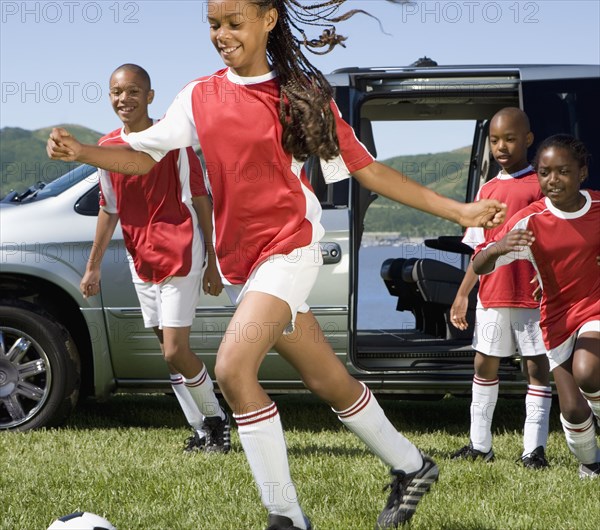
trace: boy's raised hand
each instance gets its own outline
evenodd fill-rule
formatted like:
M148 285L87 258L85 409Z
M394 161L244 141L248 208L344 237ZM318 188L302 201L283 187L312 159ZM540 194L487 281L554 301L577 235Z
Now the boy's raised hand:
M502 224L505 220L507 205L493 199L483 199L479 201L463 205L459 222L463 227L481 227L488 229L496 227Z
M81 148L81 143L64 128L53 128L48 139L46 150L49 158L56 160L61 160L67 162L77 161Z

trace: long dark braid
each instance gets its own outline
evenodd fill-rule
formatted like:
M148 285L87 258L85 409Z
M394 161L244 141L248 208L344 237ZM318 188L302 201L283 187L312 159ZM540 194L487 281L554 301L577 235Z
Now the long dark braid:
M313 66L301 51L302 44L313 53L321 55L328 53L338 45L344 46L345 37L337 34L334 23L346 20L358 13L373 16L357 8L337 16L338 9L347 0L326 0L308 5L303 4L300 0L250 0L264 12L269 9L276 8L279 16L278 22L270 34L267 46L267 54L279 77L281 98L280 111L280 119L283 126L282 142L284 149L292 154L299 160L306 160L311 154L329 160L339 155L339 145L336 132L335 120L330 105L333 93L332 88L320 70ZM319 39L308 39L302 25L325 27ZM293 30L298 32L302 38L295 37ZM401 0L387 0L401 4Z

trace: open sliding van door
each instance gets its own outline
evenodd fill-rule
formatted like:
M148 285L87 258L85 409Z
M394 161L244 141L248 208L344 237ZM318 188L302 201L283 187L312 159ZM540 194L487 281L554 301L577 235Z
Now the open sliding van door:
M448 235L437 219L432 217L433 233L422 234L421 244L414 235L414 225L401 223L388 229L399 239L389 249L393 256L374 263L382 249L380 244L374 249L364 244L370 233L369 213L390 209L390 219L396 213L391 210L404 207L386 203L370 194L355 181L351 185L351 246L356 250L355 263L351 275L350 321L351 325L349 360L352 369L361 373L361 379L379 380L382 389L398 390L409 389L411 393L447 392L468 389L472 379L472 362L471 333L460 333L448 323L449 310L469 259L460 240L461 227L450 225L454 235ZM441 193L465 201L473 199L481 182L497 170L492 166L487 136L489 119L502 107L520 105L519 71L514 68L493 67L466 69L449 67L348 70L352 86L360 97L353 98L353 125L359 137L365 135L366 125L376 131L381 121L391 136L400 140L411 134L411 128L436 127L458 125L471 127L461 149L446 153L449 163L441 165L439 177L420 181ZM365 295L365 285L383 289L381 303L369 304L370 291ZM410 159L412 165L427 164L426 156L436 152L433 144L431 150ZM385 161L396 168L412 167L400 156ZM451 265L441 259L431 259L457 251ZM390 325L388 317L396 314L411 317ZM379 151L382 137L374 132L373 147ZM516 374L518 367L509 365L504 373ZM457 164L451 157L462 154L464 162ZM406 245L401 239L409 233L414 237ZM363 326L365 311L373 325ZM403 255L408 248L414 255L411 259ZM448 169L453 163L458 169L450 174ZM426 171L427 175L435 171L430 166ZM450 245L441 250L436 245ZM388 300L393 302L391 312L389 307Z

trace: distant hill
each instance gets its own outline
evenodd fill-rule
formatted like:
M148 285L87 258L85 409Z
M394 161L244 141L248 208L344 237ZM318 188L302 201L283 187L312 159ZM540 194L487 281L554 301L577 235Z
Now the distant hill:
M461 148L447 152L403 156L382 160L382 162L402 172L412 179L431 188L438 193L461 201L465 200L471 146ZM397 232L406 237L417 237L447 235L458 235L462 233L461 227L453 223L399 204L384 197L378 197L370 206L366 215L364 225L365 232Z
M47 183L77 166L78 164L49 160L46 153L46 142L52 127L43 128L32 131L14 127L0 128L0 198L12 190L23 191L33 184L42 181ZM79 140L85 143L96 143L102 134L82 126L69 124L59 125L59 127L64 127L74 134Z
M31 131L19 128L6 127L0 130L0 198L12 190L23 191L39 181L49 182L78 165L49 160L46 154L46 143L51 127ZM468 166L471 146L447 152L394 157L381 161L405 174L409 177L443 195L460 200L464 200L468 174ZM378 197L370 206L365 219L365 232L396 232L409 237L419 237L435 235L459 235L462 230L458 225L398 204L383 197ZM103 134L82 126L69 124L60 126L65 127L84 143L95 143Z

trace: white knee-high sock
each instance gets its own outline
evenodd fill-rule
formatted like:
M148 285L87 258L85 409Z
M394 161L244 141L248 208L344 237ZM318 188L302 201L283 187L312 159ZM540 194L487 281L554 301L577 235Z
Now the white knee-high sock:
M547 386L528 385L527 395L525 399L526 415L523 437L523 445L524 447L523 456L530 454L535 449L541 445L545 450L547 444L550 412L552 400L552 394L551 387Z
M475 375L473 378L471 411L470 438L474 448L479 451L486 452L490 451L492 446L492 438L491 427L499 390L499 382L498 378L491 380L484 379Z
M580 424L570 424L561 414L560 418L566 438L567 445L571 451L582 464L592 464L596 462L598 458L598 448L595 433L594 416L592 415L585 421Z
M306 529L303 513L298 502L295 486L291 479L287 455L287 449L279 415L275 402L266 407L250 413L233 415L238 425L238 433L257 486L260 492L262 502L270 514L282 515L291 518L296 528Z
M188 390L184 384L183 377L179 374L170 374L170 378L171 386L189 425L200 434L203 435L202 425L203 427L204 416L196 404Z
M593 393L588 393L581 391L582 394L587 401L600 426L600 391Z
M184 378L185 386L189 392L197 406L204 416L211 417L218 416L224 420L225 416L220 406L213 389L213 383L207 371L205 365L198 375L190 379Z
M375 398L367 387L363 384L363 392L357 401L350 407L341 411L334 410L340 420L344 424L354 433L385 463L395 470L401 470L407 473L418 471L423 465L423 461L420 452L412 443L396 430L387 417Z

